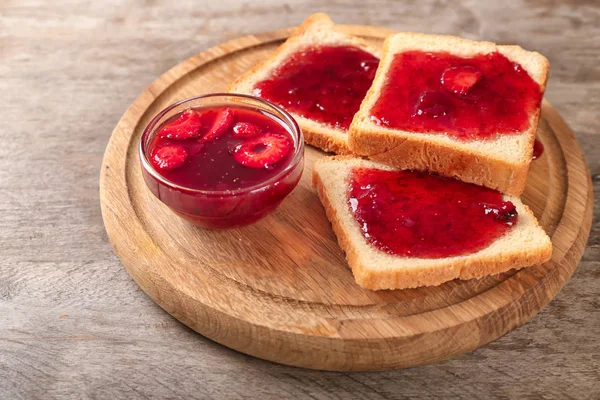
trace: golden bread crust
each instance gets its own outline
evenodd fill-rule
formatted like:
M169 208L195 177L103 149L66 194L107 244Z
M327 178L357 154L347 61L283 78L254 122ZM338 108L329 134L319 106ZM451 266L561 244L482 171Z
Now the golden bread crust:
M454 177L464 181L495 189L510 195L520 196L526 186L530 163L510 163L505 160L484 155L475 154L457 145L450 148L446 145L421 139L418 134L410 137L391 134L371 129L363 129L349 133L348 144L350 149L358 155L402 169L435 172L445 176ZM532 146L536 136L531 136Z

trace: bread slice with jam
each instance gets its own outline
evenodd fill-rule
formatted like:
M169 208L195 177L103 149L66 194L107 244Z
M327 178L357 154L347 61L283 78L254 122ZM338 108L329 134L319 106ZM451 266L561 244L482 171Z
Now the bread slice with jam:
M494 190L427 173L404 171L379 163L349 156L336 156L319 159L314 165L312 177L314 185L356 281L361 287L372 290L413 288L423 286L434 286L451 280L479 278L543 263L550 259L553 245L529 208L516 197L502 194Z
M397 33L386 39L376 76L349 129L349 148L353 153L400 168L429 171L499 190L512 195L520 195L524 189L532 157L534 142L540 114L540 107L548 76L549 64L546 58L538 53L527 51L517 46L505 46L487 42L478 42L455 37L407 33Z
M263 98L281 106L292 114L303 131L306 143L330 152L341 154L349 153L347 142L347 130L356 112L373 79L379 59L380 51L361 39L341 32L326 14L318 13L309 17L268 59L252 68L229 85L228 92L254 95Z

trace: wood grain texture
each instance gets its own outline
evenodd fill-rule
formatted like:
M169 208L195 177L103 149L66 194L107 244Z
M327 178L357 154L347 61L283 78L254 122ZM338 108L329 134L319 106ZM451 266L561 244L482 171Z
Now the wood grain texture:
M474 349L499 337L525 322L547 303L569 279L580 260L591 226L592 202L591 182L585 161L572 132L549 104L544 102L538 136L546 148L543 157L533 164L523 200L534 210L553 243L553 259L541 266L479 280L455 281L435 287L377 292L361 289L355 282L311 183L312 164L326 154L310 146L305 150L305 173L297 187L275 212L257 223L242 229L215 231L198 229L177 218L147 189L142 177L138 153L139 138L148 122L158 112L172 103L195 95L223 91L225 85L275 50L292 31L287 30L241 37L209 49L179 64L160 77L138 97L116 126L105 153L100 175L100 195L105 225L111 242L125 267L140 286L162 307L182 322L211 339L248 354L280 363L316 369L350 371L391 369L429 363ZM364 26L345 26L343 31L356 34L379 48L390 30Z
M149 83L173 65L209 47L238 36L296 25L312 12L323 10L340 23L380 25L395 29L448 34L515 44L546 54L553 65L546 97L574 130L587 159L596 193L600 187L600 122L596 116L600 105L600 77L596 63L600 53L600 10L596 1L441 2L437 1L289 1L218 2L178 1L176 10L167 0L106 2L11 0L0 2L0 105L3 111L0 153L0 252L0 398L15 399L83 398L96 399L133 398L356 398L365 399L438 398L490 398L596 399L600 391L598 375L600 351L600 309L598 305L600 268L600 201L595 200L595 219L584 257L574 276L553 301L526 325L471 353L429 366L378 373L326 373L281 366L236 353L197 335L164 312L143 294L113 255L102 225L97 186L99 167L110 133L127 107Z

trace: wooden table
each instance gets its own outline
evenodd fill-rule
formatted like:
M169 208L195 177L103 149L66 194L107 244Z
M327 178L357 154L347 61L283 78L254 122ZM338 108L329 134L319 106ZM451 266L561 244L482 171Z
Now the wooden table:
M373 1L204 1L180 1L175 9L167 0L130 0L121 2L5 0L0 3L0 106L3 116L0 126L0 255L0 399L95 398L355 398L374 399L414 397L431 398L600 398L600 222L596 216L586 253L577 272L555 300L526 325L472 353L429 366L381 373L326 373L276 365L231 351L192 332L159 308L137 287L113 254L104 230L98 201L98 174L103 151L113 128L128 105L156 77L176 63L204 49L240 35L296 25L311 12L323 10L340 23L378 25L396 29L450 34L515 44L546 54L553 66L546 95L576 133L589 163L596 192L600 189L600 75L597 64L600 57L600 3L593 1L545 2L540 0L505 2ZM596 215L600 214L599 200L595 202Z

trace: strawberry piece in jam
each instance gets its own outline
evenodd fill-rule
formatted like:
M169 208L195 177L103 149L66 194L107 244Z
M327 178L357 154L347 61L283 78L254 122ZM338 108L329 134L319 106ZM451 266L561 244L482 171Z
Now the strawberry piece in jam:
M465 96L474 85L482 79L482 72L471 66L460 66L458 67L451 67L445 70L442 75L441 80L442 85L450 92L459 96Z
M184 164L188 156L187 152L183 146L171 144L162 146L155 149L152 154L152 163L157 169L165 171L179 168Z
M388 171L371 168L355 168L351 173L348 194L348 204L365 238L370 244L387 253L403 257L430 258L451 257L474 253L485 248L509 231L518 221L517 209L512 202L505 201L501 192L471 184L422 172L400 171Z
M237 122L233 127L233 136L239 138L250 138L255 137L261 134L261 131L259 127L253 124L244 122Z
M255 168L271 168L291 152L293 145L289 136L280 135L278 134L268 133L258 137L247 141L237 147L234 153L235 160L246 167Z
M211 126L206 134L201 138L201 142L208 142L213 140L219 137L229 129L233 123L234 118L234 114L233 110L229 108L226 108L219 111L216 116Z
M183 140L195 137L200 135L201 122L200 117L194 110L188 109L182 113L176 118L169 123L163 126L159 132L160 137L178 140Z

